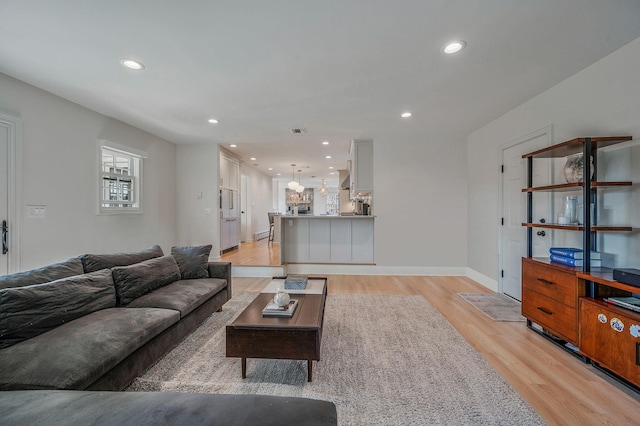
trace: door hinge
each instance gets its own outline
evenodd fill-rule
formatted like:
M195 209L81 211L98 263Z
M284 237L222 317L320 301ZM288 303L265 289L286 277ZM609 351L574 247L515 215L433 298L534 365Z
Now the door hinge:
M501 165L501 173L504 173L504 165Z

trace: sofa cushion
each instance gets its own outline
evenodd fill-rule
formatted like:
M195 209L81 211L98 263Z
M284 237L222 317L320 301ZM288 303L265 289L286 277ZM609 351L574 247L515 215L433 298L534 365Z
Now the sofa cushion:
M7 347L45 332L80 317L99 310L115 306L115 294L111 271L107 270L64 278L48 283L19 287L0 289L0 349Z
M0 417L5 425L66 425L70 424L87 425L151 426L160 425L215 425L236 426L245 425L279 426L284 424L315 426L338 425L336 406L333 402L294 397L262 395L236 395L166 392L108 392L46 391L17 391L0 393Z
M129 304L128 307L147 307L173 309L180 312L181 318L186 316L192 311L219 292L227 287L227 280L212 278L205 278L201 279L181 280L170 284L138 298Z
M92 254L87 254L80 256L84 268L84 272L91 272L107 268L112 268L116 266L125 266L130 265L151 259L163 256L164 254L160 246L156 245L142 251L127 253L103 254L98 255Z
M208 263L209 255L213 245L206 245L202 246L182 247L171 247L171 254L175 259L180 269L182 279L188 279L205 278L209 277L208 270Z
M76 275L80 275L84 273L82 262L79 258L73 258L57 263L31 270L8 275L0 276L0 288L18 287L45 283Z
M137 298L153 290L178 280L180 280L180 271L173 256L163 256L127 266L117 267L112 268L112 272L119 304L125 305Z
M108 308L84 316L47 332L4 349L0 350L0 390L31 389L82 389L86 388L147 342L179 320L179 313L173 310L161 309L138 309Z

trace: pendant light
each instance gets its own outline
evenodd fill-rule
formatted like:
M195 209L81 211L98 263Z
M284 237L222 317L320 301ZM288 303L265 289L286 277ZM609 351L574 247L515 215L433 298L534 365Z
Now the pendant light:
M325 183L325 179L322 179L322 184L320 188L319 189L319 193L320 193L322 197L326 197L328 194L328 189Z
M294 167L295 169L296 164L291 164L292 168L292 182L291 180L288 184L288 188L291 190L296 190L299 185L298 182L295 181L295 172Z
M301 193L304 191L305 187L303 186L302 185L300 181L301 181L301 174L302 170L300 169L298 170L299 176L299 180L297 188L295 188L295 190L297 193Z

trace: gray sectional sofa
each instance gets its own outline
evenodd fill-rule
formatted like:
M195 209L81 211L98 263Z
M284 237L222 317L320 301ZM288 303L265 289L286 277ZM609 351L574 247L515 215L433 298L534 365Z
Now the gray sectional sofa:
M171 255L165 256L159 245L139 252L99 255L88 254L42 268L0 277L0 390L53 389L80 390L122 390L136 377L201 324L208 317L231 298L231 263L207 262L211 246L187 247L173 247Z

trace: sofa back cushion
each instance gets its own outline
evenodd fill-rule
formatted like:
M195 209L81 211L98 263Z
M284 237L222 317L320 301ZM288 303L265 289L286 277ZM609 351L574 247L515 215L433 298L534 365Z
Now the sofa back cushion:
M112 272L119 305L125 305L139 297L153 290L181 279L180 271L175 259L171 256L165 256L148 260L132 265L112 268Z
M208 258L213 245L206 245L202 246L180 247L171 247L171 254L175 259L179 267L182 279L192 279L207 278L209 277L208 268Z
M127 253L103 254L98 255L92 254L87 254L80 256L84 269L84 273L92 272L107 268L112 268L118 266L125 266L130 265L151 259L163 256L164 254L160 246L156 245L142 251Z
M82 263L79 258L72 258L62 262L49 265L40 268L8 275L0 276L0 288L20 287L25 286L51 282L63 278L70 277L76 275L82 275L84 272Z
M36 336L49 330L95 311L115 306L116 300L111 270L103 270L92 273L64 278L52 282L28 286L0 289L0 349L4 348Z

